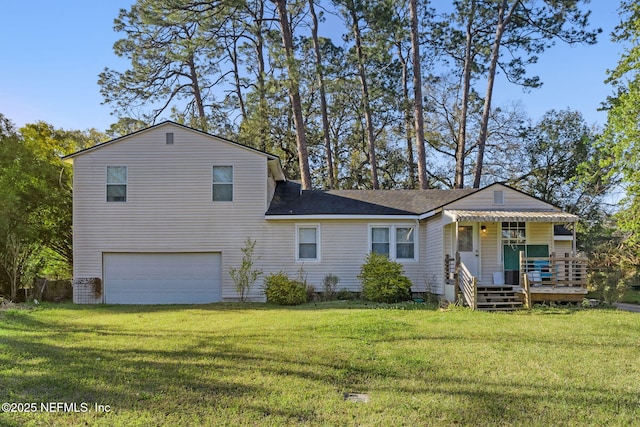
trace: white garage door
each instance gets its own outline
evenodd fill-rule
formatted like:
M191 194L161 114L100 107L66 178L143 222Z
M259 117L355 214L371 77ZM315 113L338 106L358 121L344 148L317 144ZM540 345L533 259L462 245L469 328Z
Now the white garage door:
M104 285L105 303L110 304L192 304L216 302L221 301L221 253L105 253L103 257L104 267Z

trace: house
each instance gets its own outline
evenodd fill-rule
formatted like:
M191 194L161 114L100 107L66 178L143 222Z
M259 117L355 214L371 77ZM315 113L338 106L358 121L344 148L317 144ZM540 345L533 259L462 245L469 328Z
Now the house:
M203 303L238 300L228 269L239 266L246 237L256 241L257 266L267 274L281 270L296 276L300 271L319 292L324 277L332 273L340 278L339 288L360 291L357 275L368 252L380 252L401 263L413 284L412 292L431 292L453 300L459 292L460 280L452 281L451 260L457 259L454 269L464 266L479 285L520 284L521 255L548 258L557 253L576 255L575 234L567 231L579 218L538 199L499 183L480 189L440 190L362 190L302 191L298 183L287 180L277 156L171 122L165 122L65 157L74 167L73 215L74 227L74 303L140 304ZM264 300L259 279L249 296L253 300Z

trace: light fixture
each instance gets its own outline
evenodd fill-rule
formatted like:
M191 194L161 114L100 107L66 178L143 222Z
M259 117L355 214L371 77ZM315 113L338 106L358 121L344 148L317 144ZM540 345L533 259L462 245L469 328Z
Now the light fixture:
M481 225L481 231L482 233L486 233L487 232L487 228L486 225Z

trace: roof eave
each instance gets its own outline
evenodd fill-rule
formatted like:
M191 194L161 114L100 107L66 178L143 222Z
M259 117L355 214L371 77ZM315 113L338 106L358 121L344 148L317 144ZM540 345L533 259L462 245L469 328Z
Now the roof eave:
M301 215L291 214L265 214L265 219L268 220L346 220L344 219L353 220L410 220L414 221L419 219L418 215L370 215L356 214L305 214Z

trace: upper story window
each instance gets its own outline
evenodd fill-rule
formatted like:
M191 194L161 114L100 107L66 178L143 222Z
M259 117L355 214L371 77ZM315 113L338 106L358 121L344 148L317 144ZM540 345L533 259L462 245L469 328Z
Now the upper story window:
M212 199L214 202L219 201L233 201L233 166L213 166L212 191Z
M296 260L301 261L318 261L320 258L320 225L306 225L298 225L296 228L297 235L296 236L297 243L296 252Z
M388 256L389 258L399 260L416 260L416 250L415 227L411 226L397 225L391 226L370 226L370 251L376 253Z
M106 195L107 202L127 202L127 166L107 166Z
M501 190L497 190L493 192L494 198L494 205L504 205L504 191Z

